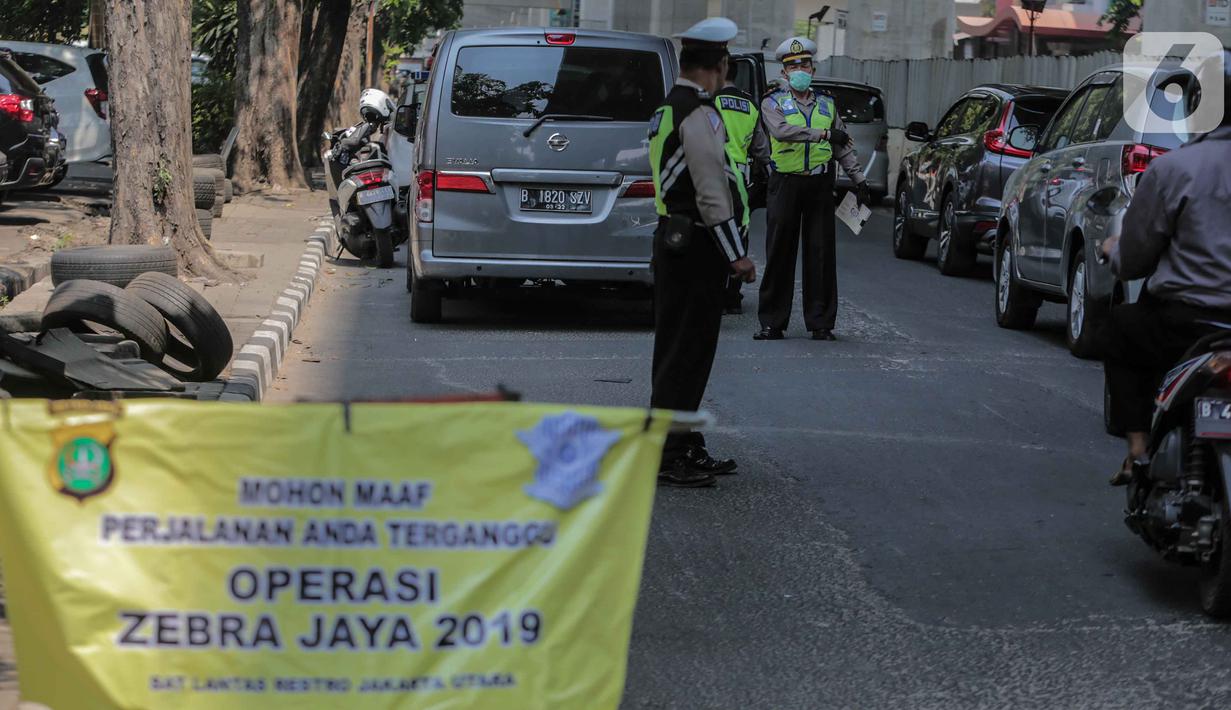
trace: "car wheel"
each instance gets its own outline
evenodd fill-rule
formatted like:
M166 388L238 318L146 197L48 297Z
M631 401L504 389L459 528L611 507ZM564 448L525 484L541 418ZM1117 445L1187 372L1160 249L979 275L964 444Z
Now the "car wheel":
M997 324L1003 328L1018 330L1030 329L1034 324L1042 301L1040 296L1030 291L1016 280L1015 258L1009 234L1000 240L997 255L995 310Z
M975 265L977 256L975 250L960 242L956 219L956 211L954 202L948 195L942 205L938 235L937 264L941 273L947 276L958 276L968 274Z
M909 194L904 186L899 192L896 199L893 232L893 252L896 258L907 260L917 260L922 258L926 250L928 240L912 233L909 224Z
M224 320L203 296L174 277L159 273L147 273L137 277L126 289L154 307L183 337L170 333L167 350L168 359L175 361L158 364L163 369L181 379L190 382L203 382L212 380L225 369L233 353L233 343L231 335Z
M1073 355L1085 359L1094 359L1097 355L1097 348L1095 343L1096 323L1096 313L1089 295L1086 263L1084 251L1079 251L1070 267L1066 333L1068 346Z
M139 346L142 358L154 362L161 362L167 350L168 332L166 320L159 311L136 295L110 284L86 280L70 280L56 287L44 310L41 327L44 331L56 328L90 329L88 324L94 324L120 332Z
M439 323L442 319L443 294L439 284L429 283L412 275L411 292L411 318L412 322L424 324Z
M80 279L104 282L122 288L142 273L158 272L174 276L179 272L175 252L171 247L144 245L107 245L80 247L60 250L53 253L50 264L50 272L53 285L59 285L68 281Z

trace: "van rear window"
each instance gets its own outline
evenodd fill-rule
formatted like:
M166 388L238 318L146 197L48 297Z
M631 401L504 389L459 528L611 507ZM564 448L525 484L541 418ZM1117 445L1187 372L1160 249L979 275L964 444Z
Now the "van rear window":
M451 104L453 113L460 116L494 118L536 118L548 114L607 116L617 121L647 121L665 97L661 61L657 52L581 47L491 47L465 47L459 52L454 72Z

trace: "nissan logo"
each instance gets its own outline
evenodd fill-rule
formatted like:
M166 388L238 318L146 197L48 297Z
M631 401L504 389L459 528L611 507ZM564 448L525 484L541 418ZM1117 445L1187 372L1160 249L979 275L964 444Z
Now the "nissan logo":
M555 133L548 138L547 144L553 151L560 152L564 151L569 146L570 142L568 138L559 133Z

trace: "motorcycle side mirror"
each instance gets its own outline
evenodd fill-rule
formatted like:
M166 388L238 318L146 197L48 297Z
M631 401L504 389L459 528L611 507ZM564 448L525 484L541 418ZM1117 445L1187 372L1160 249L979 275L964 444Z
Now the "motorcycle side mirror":
M1022 125L1012 130L1008 137L1008 142L1009 146L1018 150L1034 153L1037 146L1039 134L1039 130L1037 126L1029 125Z
M393 127L395 132L408 138L413 137L414 129L417 122L417 105L402 105L397 108Z

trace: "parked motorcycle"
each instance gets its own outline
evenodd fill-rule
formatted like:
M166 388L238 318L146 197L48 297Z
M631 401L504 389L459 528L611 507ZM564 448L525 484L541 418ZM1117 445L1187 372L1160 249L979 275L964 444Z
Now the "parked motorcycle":
M395 247L407 239L394 223L396 192L392 183L392 165L384 148L374 137L388 121L393 111L393 103L385 93L369 88L362 93L360 111L363 121L356 126L324 134L329 146L323 155L331 210L336 231L343 248L360 259L375 259L380 269L393 266Z
M1127 487L1126 525L1168 561L1200 568L1200 599L1203 612L1216 617L1231 617L1231 405L1231 324L1209 323L1222 329L1201 339L1189 349L1178 366L1166 375L1158 392L1149 443L1149 464L1135 468L1133 481ZM1089 207L1098 217L1121 223L1126 203L1123 197L1099 193L1090 200ZM1122 287L1122 297L1134 301L1141 282ZM1120 429L1107 415L1112 403L1105 394L1105 416L1109 431ZM1120 233L1118 223L1108 233Z

